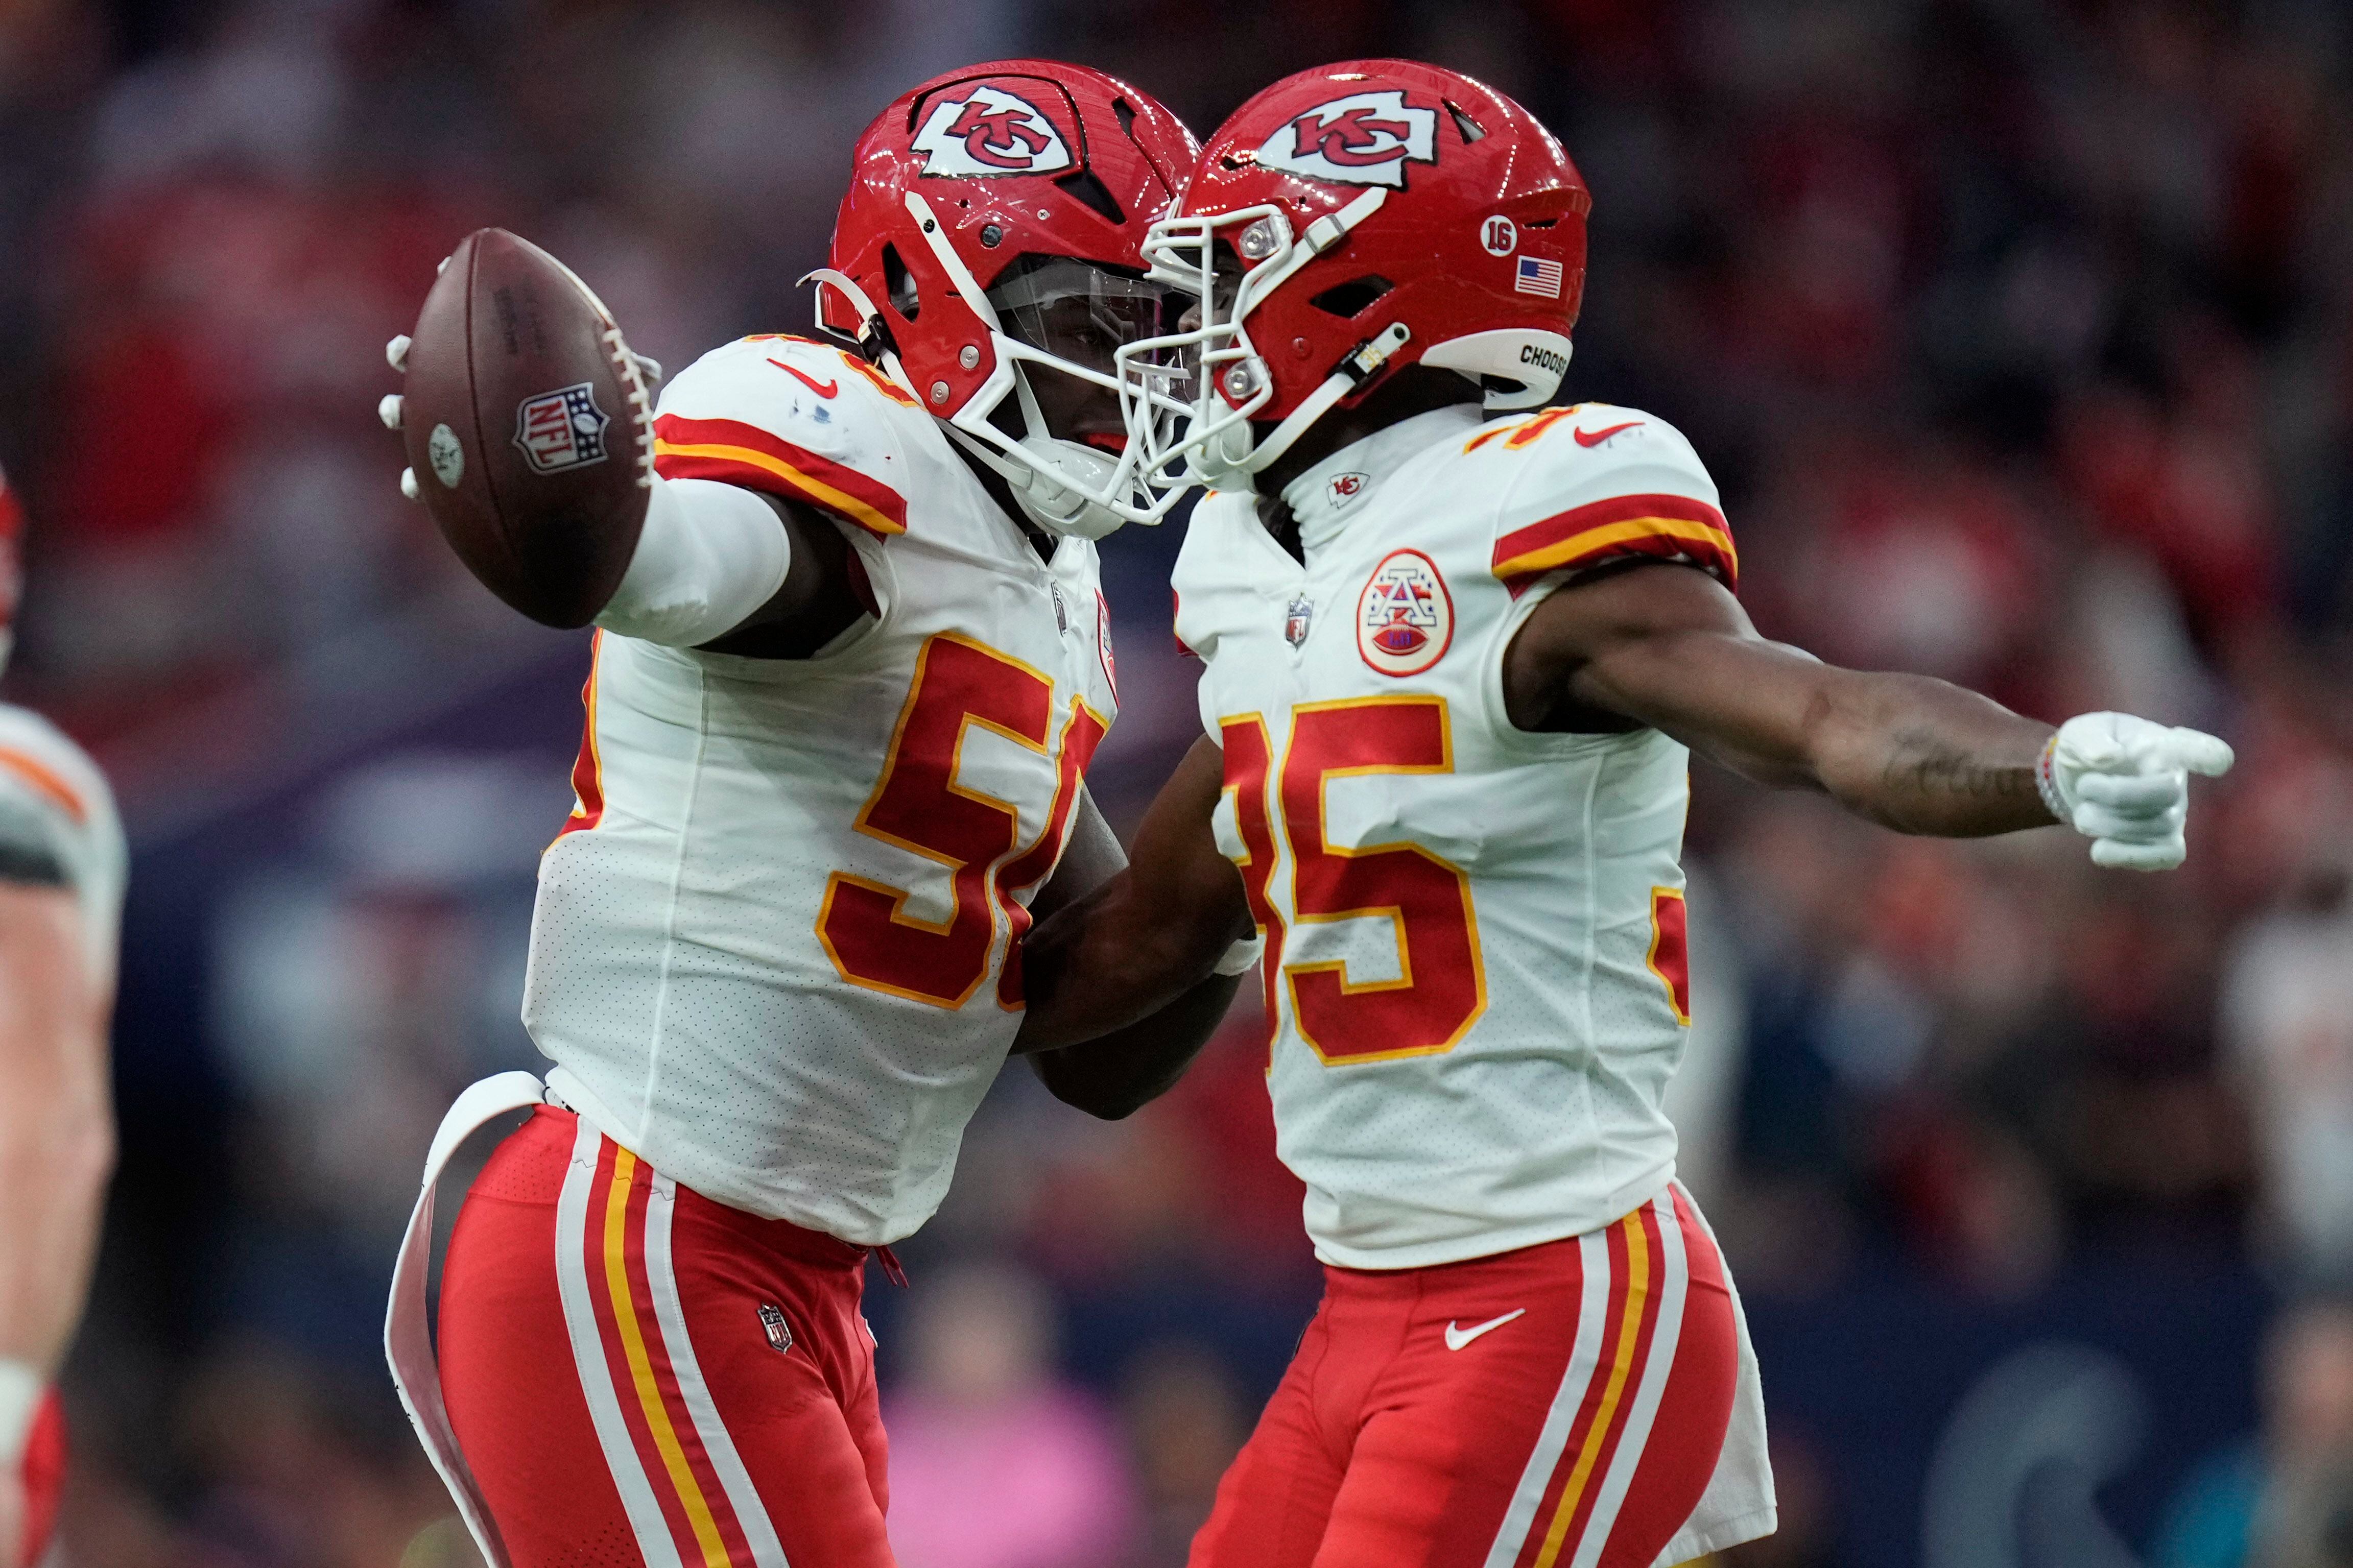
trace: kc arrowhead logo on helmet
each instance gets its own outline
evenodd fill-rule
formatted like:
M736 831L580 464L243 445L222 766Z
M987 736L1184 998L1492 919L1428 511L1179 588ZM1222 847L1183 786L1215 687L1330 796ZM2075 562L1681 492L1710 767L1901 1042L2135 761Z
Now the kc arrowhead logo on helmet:
M1351 184L1404 187L1408 162L1436 163L1437 110L1409 105L1400 89L1357 93L1318 105L1280 126L1257 152L1258 164L1313 178Z
M1009 90L976 84L967 95L934 103L911 145L924 156L923 174L934 177L965 177L1052 173L1073 167L1074 161L1061 133L1038 107Z

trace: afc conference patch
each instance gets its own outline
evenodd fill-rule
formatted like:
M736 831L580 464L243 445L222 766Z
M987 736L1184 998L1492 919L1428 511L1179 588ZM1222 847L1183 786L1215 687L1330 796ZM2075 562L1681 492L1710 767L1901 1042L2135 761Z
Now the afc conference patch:
M1524 255L1517 259L1514 288L1517 292L1539 295L1550 299L1559 299L1564 280L1564 269L1561 261Z
M519 405L514 443L539 473L555 473L599 462L607 457L606 433L610 418L597 406L593 384L586 382L529 398Z
M1369 668L1381 674L1399 678L1419 674L1435 666L1451 644L1454 616L1450 592L1433 561L1417 550L1403 549L1392 552L1377 565L1359 596L1356 630L1360 654Z

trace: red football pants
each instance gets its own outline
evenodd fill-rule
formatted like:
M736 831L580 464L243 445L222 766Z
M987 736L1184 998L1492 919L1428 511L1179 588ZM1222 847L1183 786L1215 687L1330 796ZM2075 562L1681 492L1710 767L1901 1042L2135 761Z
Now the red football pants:
M499 1146L470 1190L453 1229L439 1296L439 1356L448 1415L515 1568L651 1564L671 1568L886 1568L886 1444L877 1403L871 1338L860 1310L865 1249L781 1221L760 1219L675 1184L564 1110L543 1106Z
M19 1466L25 1505L18 1561L27 1568L38 1563L47 1549L56 1522L66 1473L67 1447L64 1417L54 1386L44 1394L28 1432Z
M1193 1545L1189 1568L1650 1568L1694 1511L1715 1469L1732 1412L1739 1367L1736 1310L1715 1245L1685 1198L1672 1187L1615 1225L1582 1237L1458 1264L1387 1273L1328 1268L1326 1295L1255 1432L1221 1483L1213 1510Z

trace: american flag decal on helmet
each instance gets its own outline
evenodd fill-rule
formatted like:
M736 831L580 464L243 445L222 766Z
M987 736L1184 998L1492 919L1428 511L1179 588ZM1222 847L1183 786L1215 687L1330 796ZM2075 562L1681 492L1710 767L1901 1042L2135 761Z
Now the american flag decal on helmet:
M1517 260L1514 287L1516 292L1540 295L1551 299L1560 298L1564 280L1564 269L1561 261L1524 255Z

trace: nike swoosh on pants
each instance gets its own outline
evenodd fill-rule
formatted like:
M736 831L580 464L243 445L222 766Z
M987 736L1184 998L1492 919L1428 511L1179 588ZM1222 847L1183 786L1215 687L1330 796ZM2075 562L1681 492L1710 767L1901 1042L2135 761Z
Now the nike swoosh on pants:
M1447 1325L1443 1335L1450 1351L1459 1351L1481 1336L1525 1315L1526 1309L1522 1308L1466 1329L1460 1329L1452 1320Z

